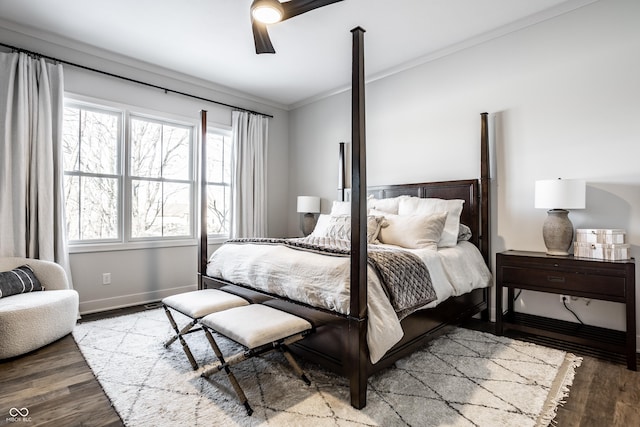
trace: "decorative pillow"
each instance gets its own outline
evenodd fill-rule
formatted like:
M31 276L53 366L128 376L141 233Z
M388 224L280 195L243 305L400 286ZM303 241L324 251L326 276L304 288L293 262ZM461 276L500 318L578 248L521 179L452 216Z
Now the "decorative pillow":
M411 249L418 249L427 248L436 249L444 229L447 216L447 212L442 212L431 215L405 215L405 216L389 214L385 215L387 226L381 228L379 238L382 243L389 244Z
M458 242L463 241L468 241L471 239L472 235L471 229L468 226L464 224L460 223L459 227L459 231L457 239Z
M332 215L329 219L329 223L325 231L325 234L318 237L329 237L346 240L350 240L351 236L351 219L350 215ZM375 243L377 239L384 218L379 216L367 216L367 243Z
M420 198L412 197L400 199L398 215L430 215L441 212L448 212L447 217L442 235L438 243L438 247L454 247L457 243L457 237L459 232L460 216L463 208L464 200L456 199L449 200L434 198Z
M22 293L45 290L44 288L36 277L31 267L27 265L23 265L10 271L0 272L0 298Z

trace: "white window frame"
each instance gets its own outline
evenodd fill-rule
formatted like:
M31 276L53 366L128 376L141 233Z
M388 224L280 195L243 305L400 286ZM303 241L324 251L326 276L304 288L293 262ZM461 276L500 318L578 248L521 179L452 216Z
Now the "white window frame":
M195 160L196 156L195 153L197 146L196 139L197 135L196 130L196 125L158 117L155 115L143 114L132 111L127 111L125 123L127 129L125 141L125 171L124 175L125 187L124 199L125 211L125 232L126 240L133 243L138 242L181 241L186 239L195 241L195 234L197 218L196 199L197 188ZM132 119L147 120L154 123L165 125L174 125L178 127L183 127L190 128L191 137L188 163L189 167L188 180L181 180L162 178L155 178L132 176L130 166L132 143L131 138L130 127ZM132 193L131 195L132 183L135 180L151 182L174 183L189 183L191 187L190 196L190 210L191 214L189 232L189 236L167 236L133 237L132 234Z
M118 137L116 174L96 173L64 170L64 176L91 177L104 177L117 179L118 185L117 210L118 214L117 223L117 238L103 239L69 240L69 247L84 245L111 245L123 242L123 217L122 213L123 205L123 160L124 156L122 147L124 138L124 124L125 120L123 111L119 109L101 105L87 103L65 98L64 108L77 108L85 111L102 112L113 114L118 116Z
M199 157L197 150L198 122L192 118L181 117L174 114L150 110L128 105L73 94L65 93L64 106L117 113L121 112L119 151L119 175L118 222L119 226L118 239L79 241L69 241L69 253L97 252L152 248L187 246L193 246L197 244L196 231L198 227L199 211L196 207L198 187L196 179L196 162ZM172 125L191 127L191 146L189 163L191 188L190 201L191 219L189 236L131 238L131 179L129 167L130 142L129 128L131 116Z
M232 131L230 127L225 127L218 125L207 124L207 136L214 134L229 138L231 142L232 135ZM217 244L222 243L230 237L230 231L228 229L226 234L219 233L217 234L209 233L207 229L208 243L211 244ZM211 177L207 176L206 180L207 190L210 185L215 185L226 184L222 183L212 181ZM230 175L228 184L230 195L229 203L231 206L231 184L232 178ZM231 216L231 207L230 205L228 211ZM230 162L232 161L231 155L229 156ZM229 150L232 149L231 145L230 143ZM225 219L229 221L230 217Z

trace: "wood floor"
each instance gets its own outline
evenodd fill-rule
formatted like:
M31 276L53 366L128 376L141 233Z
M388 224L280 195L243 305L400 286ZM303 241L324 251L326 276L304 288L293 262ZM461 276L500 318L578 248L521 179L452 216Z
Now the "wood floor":
M57 342L22 357L0 362L0 425L27 426L123 426L122 422L85 361L72 337L68 335ZM627 370L621 357L616 361L602 360L603 355L578 348L564 348L584 358L582 365L578 370L567 402L559 408L555 422L558 427L619 427L640 426L640 373ZM28 408L28 420L12 420L9 414L10 408ZM469 324L472 329L489 329L487 325ZM562 343L543 342L547 346L562 347ZM106 316L102 315L85 316L84 321ZM535 337L517 336L536 342ZM117 312L109 315L125 313Z
M46 426L59 427L82 426L123 426L121 419L111 404L86 362L71 335L67 335L60 340L22 357L0 362L0 426L8 425L24 427L29 426ZM11 420L10 408L28 409L27 420Z

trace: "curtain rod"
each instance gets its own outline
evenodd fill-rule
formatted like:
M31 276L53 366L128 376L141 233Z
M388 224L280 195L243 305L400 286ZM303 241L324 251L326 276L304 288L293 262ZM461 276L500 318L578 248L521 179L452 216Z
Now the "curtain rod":
M18 52L25 53L30 55L40 57L52 61L64 64L105 75L130 82L135 83L162 90L166 93L170 92L176 94L208 102L246 112L255 114L270 118L274 117L271 115L236 106L222 102L213 100L195 95L167 88L157 85L119 75L71 62L64 60L52 57L28 50L0 42L0 46L6 47Z

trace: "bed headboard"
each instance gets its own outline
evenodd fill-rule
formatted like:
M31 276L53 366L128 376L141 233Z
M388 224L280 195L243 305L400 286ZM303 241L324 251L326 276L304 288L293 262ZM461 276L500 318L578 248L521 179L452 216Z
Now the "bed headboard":
M491 267L490 228L489 155L488 113L484 112L480 114L481 119L480 124L480 178L476 179L418 183L410 184L387 185L367 187L367 195L380 199L406 195L424 198L459 199L464 200L463 210L461 214L461 222L469 227L472 232L471 242L478 247L487 265ZM340 161L341 174L345 174L346 166L344 159L343 146L341 144ZM344 188L340 194L344 197ZM339 183L344 183L343 178Z
M389 198L405 195L424 198L459 199L464 200L463 209L461 215L461 222L469 227L472 231L472 237L470 241L474 244L479 247L479 243L482 232L480 225L479 188L479 184L478 180L457 180L450 181L419 183L411 184L389 185L368 187L367 191L368 195L378 199Z

